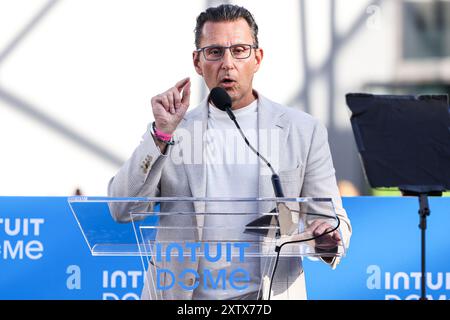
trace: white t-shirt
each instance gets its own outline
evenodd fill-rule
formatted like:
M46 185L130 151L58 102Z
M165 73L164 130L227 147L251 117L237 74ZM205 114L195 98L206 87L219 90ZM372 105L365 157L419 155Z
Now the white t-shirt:
M226 112L222 111L210 104L208 117L206 137L206 162L207 180L206 197L258 197L259 172L258 157L247 146L235 125ZM243 233L245 225L258 216L234 215L230 216L216 215L205 216L203 238L210 240L216 240L222 244L222 259L212 263L203 258L199 262L199 271L201 276L206 269L212 274L214 280L218 279L218 273L225 271L226 277L225 290L222 282L218 282L218 288L211 289L210 281L206 283L208 289L204 288L205 282L202 275L199 284L194 293L193 299L235 299L259 290L260 278L260 259L244 256L244 261L240 263L238 255L231 261L228 261L225 253L225 238L245 242L251 240L256 240L256 236ZM257 99L249 105L243 108L233 111L241 128L252 146L257 148L258 144L257 125ZM224 203L215 202L206 204L206 212L257 212L257 206L249 202L239 202L232 205ZM250 278L250 282L239 282L238 286L248 286L244 289L240 290L233 288L229 282L229 275L238 268L247 271ZM224 232L216 232L219 226ZM234 274L241 277L243 273L238 272ZM214 257L214 252L210 251Z

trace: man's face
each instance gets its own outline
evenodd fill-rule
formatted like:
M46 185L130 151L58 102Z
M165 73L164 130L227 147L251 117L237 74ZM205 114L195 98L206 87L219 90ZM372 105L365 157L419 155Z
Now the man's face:
M194 52L193 57L195 69L199 75L203 76L206 84L210 90L215 87L219 86L225 89L231 97L233 104L233 109L237 109L248 105L254 100L252 89L252 82L254 74L259 68L264 52L260 49L251 49L250 57L246 59L235 59L231 54L229 49L226 49L223 58L217 61L210 61L206 60L202 52ZM253 45L254 43L250 27L244 18L235 21L219 22L206 22L203 27L201 39L200 43L200 47L204 47L214 45L226 47L237 44L246 44Z

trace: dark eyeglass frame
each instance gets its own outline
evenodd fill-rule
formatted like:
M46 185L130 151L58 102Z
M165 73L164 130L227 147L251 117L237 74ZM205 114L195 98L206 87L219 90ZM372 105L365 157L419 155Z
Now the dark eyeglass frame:
M259 47L255 45L245 44L233 44L235 45L227 46L223 46L215 45L207 46L194 50L198 52L202 51L204 56L205 60L210 61L218 61L222 59L225 53L226 49L230 50L230 53L234 59L240 59L238 60L248 59L251 55L251 49L256 49ZM248 56L244 57L235 57L231 48L240 47L238 46L243 46L248 47L250 48ZM223 49L222 54L221 56L216 59L211 59L206 56L205 50L211 48L218 48Z

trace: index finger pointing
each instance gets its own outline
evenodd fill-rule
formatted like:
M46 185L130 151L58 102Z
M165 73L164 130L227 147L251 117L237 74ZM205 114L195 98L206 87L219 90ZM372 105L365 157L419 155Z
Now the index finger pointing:
M185 87L184 86L183 93L181 103L184 105L189 105L190 95L190 83L189 81Z
M186 78L185 78L176 83L175 86L178 90L180 92L181 92L183 88L190 80L190 78L188 77Z

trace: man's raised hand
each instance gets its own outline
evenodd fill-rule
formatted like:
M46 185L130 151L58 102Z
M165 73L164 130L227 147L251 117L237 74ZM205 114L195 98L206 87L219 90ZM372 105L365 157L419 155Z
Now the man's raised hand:
M157 129L172 135L189 107L190 93L190 84L191 86L190 78L184 78L175 84L175 86L160 94L155 96L151 99L152 109Z

